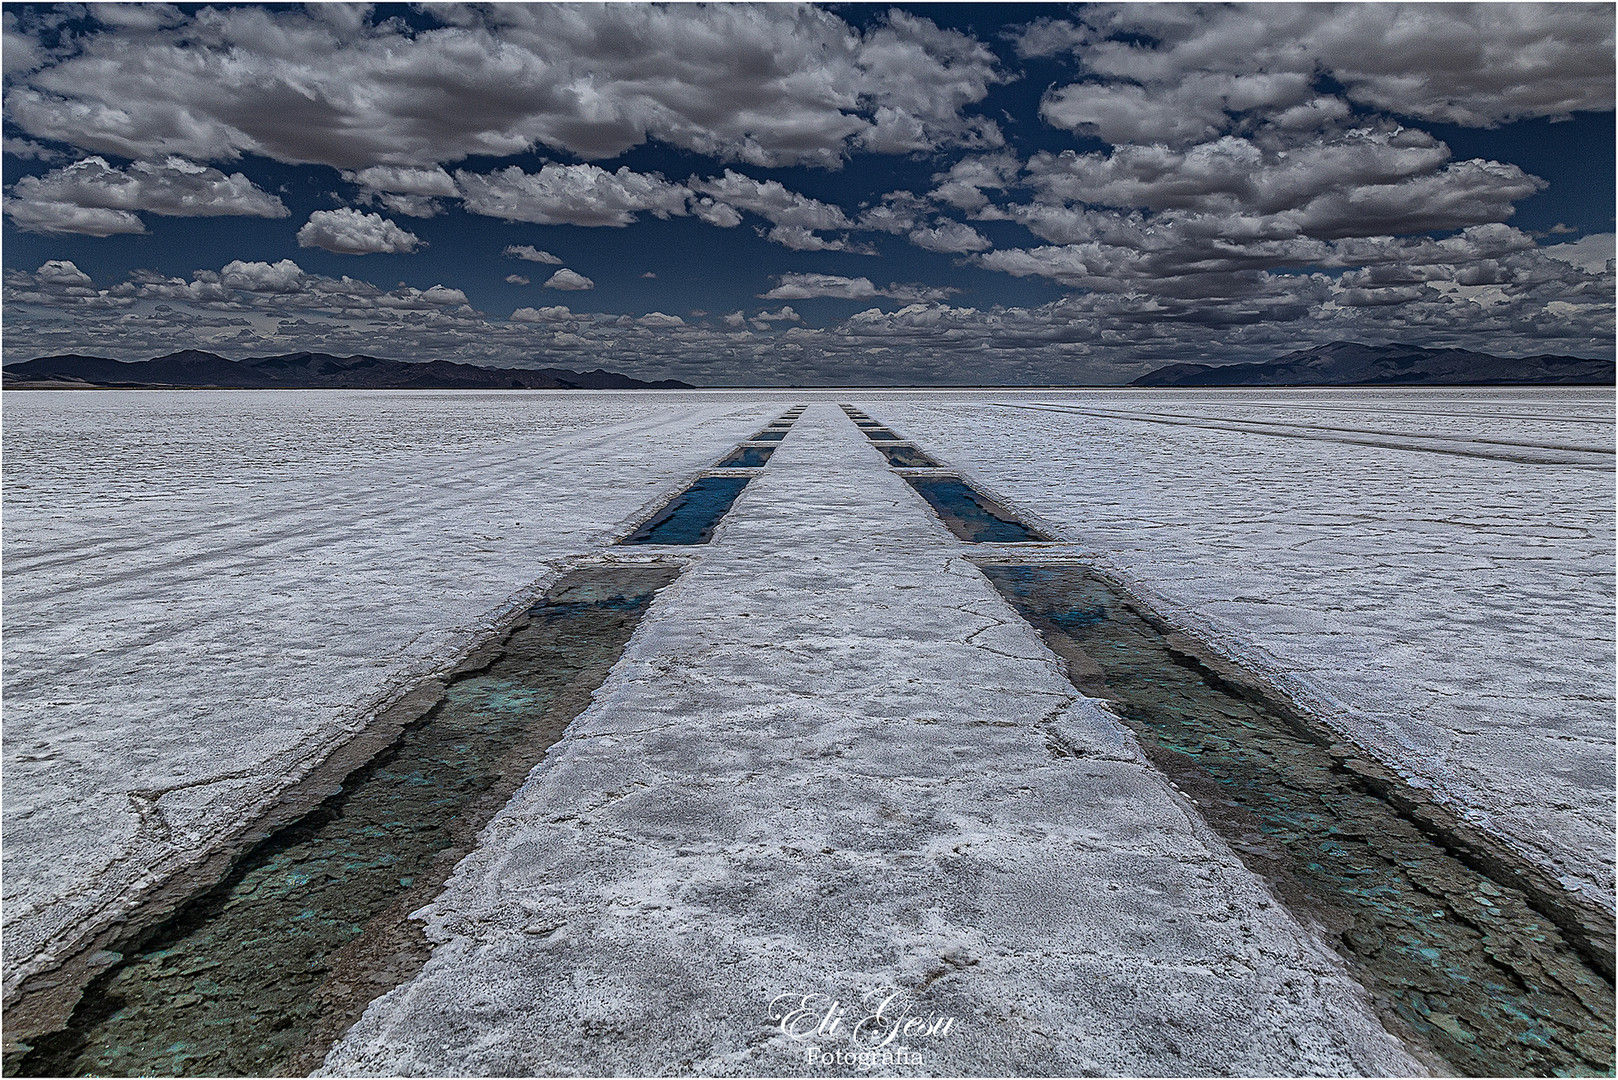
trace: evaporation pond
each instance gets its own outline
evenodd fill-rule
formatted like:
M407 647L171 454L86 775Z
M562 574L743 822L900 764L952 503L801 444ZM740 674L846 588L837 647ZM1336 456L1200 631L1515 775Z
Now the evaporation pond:
M330 1044L374 997L412 976L429 951L419 926L404 917L437 896L448 873L602 683L658 590L675 578L678 567L651 565L583 567L564 576L500 643L455 677L436 704L311 811L244 853L226 878L134 942L121 945L122 958L91 982L64 1030L37 1039L17 1069L20 1074L57 1076L302 1075L318 1066Z
M877 449L884 454L891 466L898 468L937 468L937 462L913 446L905 444L884 444L875 444Z
M1011 512L975 490L959 478L947 476L906 476L905 480L932 506L946 526L960 539L974 543L1046 542L1047 537L1017 519Z
M707 543L714 529L749 481L749 477L724 477L711 476L700 478L668 502L662 509L622 542L626 544L656 544L685 545Z
M899 441L899 436L890 430L880 427L862 429L868 438L873 441L883 440L886 441Z
M1206 821L1306 924L1321 927L1361 980L1403 1024L1407 1035L1429 1047L1462 1076L1613 1074L1614 1004L1612 980L1592 963L1612 927L1583 927L1543 891L1536 897L1509 882L1536 888L1510 867L1514 856L1482 837L1459 842L1398 808L1420 800L1399 779L1367 762L1328 753L1331 738L1244 676L1227 669L1080 565L984 565L981 570L1066 662L1074 683L1085 694L1110 700L1114 712L1137 734L1150 759L1196 801Z
M779 441L783 439L788 432L785 430L766 429L753 436L750 441Z
M765 465L774 451L774 447L742 446L717 464L720 468L757 468Z

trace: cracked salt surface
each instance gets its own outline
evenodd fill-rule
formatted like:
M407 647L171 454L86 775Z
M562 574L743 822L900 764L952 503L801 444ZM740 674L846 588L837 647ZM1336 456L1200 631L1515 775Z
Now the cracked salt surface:
M107 392L8 394L4 432L5 518L4 957L8 990L95 919L228 836L390 700L463 650L573 556L596 550L774 414L773 400L673 393Z
M829 407L806 412L793 437L742 495L698 563L663 594L613 673L424 914L437 951L417 978L376 1002L326 1059L325 1074L848 1074L858 1067L811 1061L807 1051L847 1049L846 1032L795 1041L779 1019L807 995L861 1012L864 993L902 991L916 1015L954 1018L947 1032L911 1039L921 1063L878 1071L909 1073L1416 1073L1421 1069L1379 1025L1337 960L1294 922L1146 760L1117 720L1077 695L1031 629L1007 607L920 500ZM1081 756L1054 756L1053 737Z
M991 1016L964 1058L1003 1063L1066 1039L1071 1072L1408 1072L1417 1068L1375 1030L1331 956L1297 930L1186 806L1160 821L1162 779L1132 763L1129 737L1074 696L1041 646L959 558L960 547L826 398L740 498L656 637L639 642L570 739L566 771L539 770L434 911L440 966L380 1005L343 1054L418 1060L375 1034L442 990L460 956L481 980L510 938L514 908L489 866L524 867L528 903L561 897L602 933L594 949L545 917L521 916L525 937L586 961L576 987L544 984L575 1028L509 1013L521 991L474 986L433 1031L455 1047L419 1060L498 1060L511 1021L517 1058L548 1037L577 1060L651 1014L666 1047L690 1046L711 1071L752 1071L771 1052L771 1024L722 972L778 970L847 1000L859 975L906 977ZM45 943L221 837L417 676L442 666L576 554L600 549L766 422L781 398L762 394L145 393L14 394L6 424L6 953L8 980L47 961ZM1125 394L865 393L862 404L1080 546L1140 591L1330 712L1333 723L1493 831L1611 903L1612 476L1576 462L1519 463L1002 407L994 403L1197 408L1210 416L1350 425L1584 446L1583 425L1613 425L1611 392ZM1096 745L1095 776L1053 775L1024 755L1030 728ZM767 783L791 796L762 820L805 833L783 844L743 813ZM1031 974L1053 954L1079 974L1046 984ZM651 980L615 1012L619 960L625 977ZM1080 874L1056 874L1044 848L1087 860ZM987 940L1012 942L969 990ZM841 982L826 943L854 950ZM551 866L588 873L572 886L546 875ZM633 952L614 959L620 911ZM557 799L556 823L525 810ZM691 1025L673 988L696 995ZM1350 1001L1340 1022L1316 1013Z
M1498 390L1111 392L1052 394L868 394L860 405L903 430L926 433L923 447L1059 529L1089 557L1184 624L1224 644L1318 709L1336 729L1597 904L1613 908L1614 514L1612 390L1547 388ZM1362 444L1274 436L1240 420L1398 431ZM1199 426L1150 422L1162 412L1193 418Z

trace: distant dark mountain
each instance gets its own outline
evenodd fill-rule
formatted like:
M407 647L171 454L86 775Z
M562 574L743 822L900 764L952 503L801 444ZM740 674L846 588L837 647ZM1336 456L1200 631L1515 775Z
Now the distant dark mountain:
M492 368L444 361L409 363L362 355L344 357L306 352L233 361L209 352L186 350L145 361L129 362L74 354L39 358L1 368L6 388L284 388L377 389L690 389L690 384L674 380L649 382L602 370L579 372L553 368L531 369Z
M1131 387L1452 385L1551 384L1612 385L1615 380L1615 361L1546 354L1522 358L1505 358L1459 349L1430 349L1398 344L1375 346L1351 342L1338 342L1281 356L1273 361L1224 365L1176 364L1154 370L1132 381Z

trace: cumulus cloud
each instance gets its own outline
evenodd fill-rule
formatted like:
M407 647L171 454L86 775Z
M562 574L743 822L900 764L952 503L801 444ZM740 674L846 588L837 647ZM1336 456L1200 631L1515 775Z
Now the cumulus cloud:
M343 172L344 179L371 190L417 196L456 197L459 192L452 177L441 167L428 168L376 165L359 170Z
M1514 4L1478 6L1422 4L1238 5L1194 7L1118 4L1087 8L1081 21L1041 20L1028 27L1018 44L1023 55L1078 54L1092 80L1055 90L1046 99L1042 114L1056 126L1092 131L1108 142L1200 142L1231 129L1237 115L1253 110L1280 111L1304 107L1318 75L1330 76L1352 102L1411 118L1485 127L1527 117L1564 117L1574 110L1611 110L1614 95L1614 12L1599 5Z
M1037 306L958 307L935 298L907 298L897 310L869 309L814 330L801 325L787 304L752 318L737 310L712 328L656 312L640 317L572 312L564 306L519 308L505 319L472 310L462 290L449 286L381 288L365 281L308 274L294 262L235 261L185 279L139 270L119 285L99 286L72 262L52 259L35 271L4 272L7 359L76 350L133 358L169 351L179 339L234 356L305 349L522 366L544 362L538 349L567 354L569 367L603 366L644 377L681 377L700 382L921 382L967 378L977 382L1125 381L1159 364L1273 355L1341 338L1477 348L1505 356L1557 351L1596 356L1611 353L1614 275L1606 266L1597 274L1544 252L1525 232L1488 224L1446 238L1354 238L1330 243L1326 257L1357 266L1335 278L1328 273L1231 275L1246 287L1213 304L1195 295L1089 291ZM850 279L799 277L797 284L856 299L905 291Z
M593 280L565 267L558 270L545 282L543 287L566 291L583 291L593 289L594 284Z
M485 175L458 170L454 177L463 194L465 208L471 212L516 221L550 224L624 227L636 221L638 212L650 212L659 217L685 214L687 194L683 187L664 181L660 176L637 173L625 166L612 173L592 164L562 165L552 163L544 165L538 173L527 173L515 165Z
M61 55L44 46L44 31L12 19L6 31L7 117L32 136L142 160L176 152L200 160L234 160L244 153L359 170L378 164L425 167L474 155L506 156L547 146L588 159L613 157L652 138L716 158L765 166L804 164L837 167L852 150L901 154L953 145L998 145L996 124L965 112L1006 76L982 42L896 10L858 31L831 11L807 6L502 5L425 8L423 28L353 9L309 8L262 7L186 9L133 33L90 28Z
M516 309L510 317L511 321L531 323L551 323L572 321L577 317L565 304L539 308L525 307Z
M1592 273L1600 273L1611 264L1615 257L1615 233L1587 235L1573 242L1545 246L1539 249L1546 256L1563 261Z
M540 250L530 245L509 245L503 251L503 255L510 257L532 262L554 265L561 265L563 260L547 251Z
M982 251L992 246L987 239L970 226L952 220L942 219L934 225L915 229L909 235L910 241L921 248L939 253L960 254Z
M1181 144L1217 137L1228 125L1227 112L1240 112L1258 108L1283 109L1304 104L1311 96L1311 80L1302 74L1288 75L1202 75L1165 88L1124 83L1091 82L1061 88L1046 94L1039 115L1054 126L1097 136L1107 143L1150 142Z
M849 240L846 236L829 238L819 235L822 231L851 229L854 224L840 207L794 192L775 180L764 181L727 169L722 177L703 179L692 177L687 186L701 198L694 212L706 222L729 228L742 221L738 209L760 215L773 226L765 235L771 241L799 251L846 251L865 254L875 253L869 247Z
M520 285L527 285L531 283L530 279L525 276L517 274L511 274L506 276L504 280L509 284Z
M16 225L24 231L102 236L146 231L137 212L183 217L238 215L273 218L287 217L289 212L279 198L259 188L242 173L227 174L174 156L162 162L138 161L123 169L111 166L104 158L92 156L38 177L25 175L14 185L4 207Z
M929 197L960 210L968 211L980 209L989 202L984 189L1001 190L1013 184L1022 168L1016 156L1008 153L1003 154L970 156L955 162L947 172L935 174L932 179L936 186Z
M1426 133L1395 126L1358 128L1278 146L1230 135L1181 150L1162 145L1116 147L1109 153L1039 153L1029 160L1027 185L1036 190L1040 203L1188 211L1269 218L1272 232L1326 236L1361 235L1451 229L1508 217L1517 202L1545 186L1516 166L1478 160L1450 163L1449 148ZM1038 214L1008 208L1008 216Z
M905 301L944 299L958 290L951 288L941 288L893 283L885 288L876 287L867 277L850 278L843 276L815 273L789 273L780 276L777 286L759 296L763 299L778 300L797 300L823 297L860 300L884 297Z
M296 235L300 247L316 247L342 254L397 253L412 253L420 246L425 246L425 241L378 214L361 212L350 207L330 211L315 211Z

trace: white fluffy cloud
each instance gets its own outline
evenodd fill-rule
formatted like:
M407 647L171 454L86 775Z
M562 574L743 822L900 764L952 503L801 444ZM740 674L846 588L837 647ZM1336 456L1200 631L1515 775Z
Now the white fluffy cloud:
M909 235L910 242L924 249L938 253L961 254L982 251L992 246L988 240L970 226L949 219L941 219L932 226L916 228Z
M258 187L242 173L227 174L174 156L160 162L138 161L121 170L101 157L92 156L37 177L27 175L16 181L4 207L19 228L32 232L77 233L98 236L146 231L137 212L184 217L237 215L273 218L287 217L289 212L280 199Z
M732 227L742 220L738 211L743 210L759 215L774 226L764 235L771 241L799 251L847 251L870 254L873 250L849 240L846 236L829 238L819 235L823 231L851 229L854 225L841 208L794 192L775 180L764 181L727 169L722 177L703 179L692 177L688 187L700 197L694 212L703 220L722 227Z
M308 274L294 262L236 262L183 279L141 270L122 283L102 288L69 260L50 260L34 272L4 272L7 360L77 350L132 359L170 351L178 339L235 356L304 349L525 366L566 355L569 368L607 367L643 377L683 377L698 382L805 381L919 382L967 378L982 382L1125 381L1160 363L1228 360L1229 355L1270 356L1336 339L1451 345L1513 356L1554 351L1596 356L1611 350L1613 271L1594 273L1542 252L1524 232L1493 224L1447 238L1353 239L1334 243L1335 257L1359 264L1336 280L1324 273L1247 277L1247 291L1215 305L1194 297L1097 291L1038 305L980 308L917 298L890 312L875 307L821 327L805 325L788 306L750 318L740 310L709 325L658 312L638 317L574 312L563 306L519 308L503 320L474 311L454 287L382 289L365 281ZM895 291L856 278L799 279L797 285L856 300Z
M486 175L459 170L455 176L469 211L506 220L548 224L624 227L636 221L638 212L650 212L659 218L686 213L687 190L656 175L637 173L624 166L612 173L592 164L564 165L549 163L533 174L513 165Z
M539 250L531 245L509 245L503 251L503 255L527 261L552 265L561 265L563 260L548 251Z
M28 27L13 19L6 24L7 117L30 135L138 159L177 153L200 160L234 160L244 153L359 170L377 165L426 167L475 154L505 156L547 146L589 159L612 157L651 138L713 157L765 166L802 163L836 167L853 149L900 154L950 145L996 146L1001 138L994 122L966 114L1003 76L990 49L971 38L895 10L861 32L823 8L782 5L545 5L428 7L423 14L441 25L411 31L398 19L373 20L364 9L257 7L189 9L131 32L114 32L134 10L110 4L94 10L107 29L85 33L65 55L53 54Z
M984 189L1003 190L1015 181L1022 167L1014 154L1002 153L992 155L977 155L966 157L954 163L947 172L934 175L933 181L937 186L929 194L931 198L960 210L971 211L983 207L988 201Z
M565 291L583 291L593 289L594 284L593 280L566 267L557 270L545 283L543 287Z
M852 224L840 208L791 191L778 181L760 181L727 168L722 177L703 179L692 178L689 185L692 190L733 207L757 214L776 225L793 226L815 231L846 229Z
M1121 4L1087 7L1080 22L1042 20L1029 28L1018 43L1023 56L1076 52L1092 80L1056 90L1045 101L1045 116L1059 126L1092 130L1109 142L1200 142L1230 129L1234 115L1253 110L1276 112L1305 107L1317 76L1330 76L1354 103L1421 120L1485 126L1527 117L1559 117L1576 110L1611 110L1614 98L1614 12L1603 4L1341 4L1200 6Z
M1244 232L1331 237L1454 229L1509 217L1516 202L1540 190L1545 184L1513 165L1477 160L1451 163L1448 147L1422 132L1394 126L1356 128L1282 143L1228 136L1180 150L1163 145L1121 145L1106 153L1038 153L1028 162L1026 184L1037 192L1040 209L1008 209L1005 216L1022 217L1039 235L1055 239L1037 225L1044 207L1075 204L1155 211L1191 211L1245 219L1232 238L1239 242Z
M1054 126L1096 136L1109 143L1154 142L1178 145L1216 137L1229 126L1228 112L1243 112L1258 108L1281 110L1306 104L1312 97L1309 77L1301 73L1277 75L1200 74L1168 86L1089 82L1050 91L1041 105L1040 116Z
M940 300L959 290L912 285L891 284L885 288L876 287L867 277L850 278L843 276L815 273L789 273L781 276L777 285L766 293L760 294L762 299L779 300L797 300L821 297L862 300L884 297L905 301Z
M1551 245L1540 248L1541 253L1549 257L1563 261L1592 273L1601 273L1615 259L1615 233L1587 235L1574 242Z
M330 211L315 211L296 235L300 247L317 247L340 254L411 253L425 244L420 238L378 214L361 212L350 207Z
M525 307L516 309L510 317L511 321L522 323L553 323L574 321L577 317L566 305L556 305L539 308Z
M460 193L450 175L440 167L420 168L378 165L356 171L348 170L343 171L344 179L361 187L361 200L378 202L391 211L409 216L425 218L436 216L444 210L440 199L457 197Z

